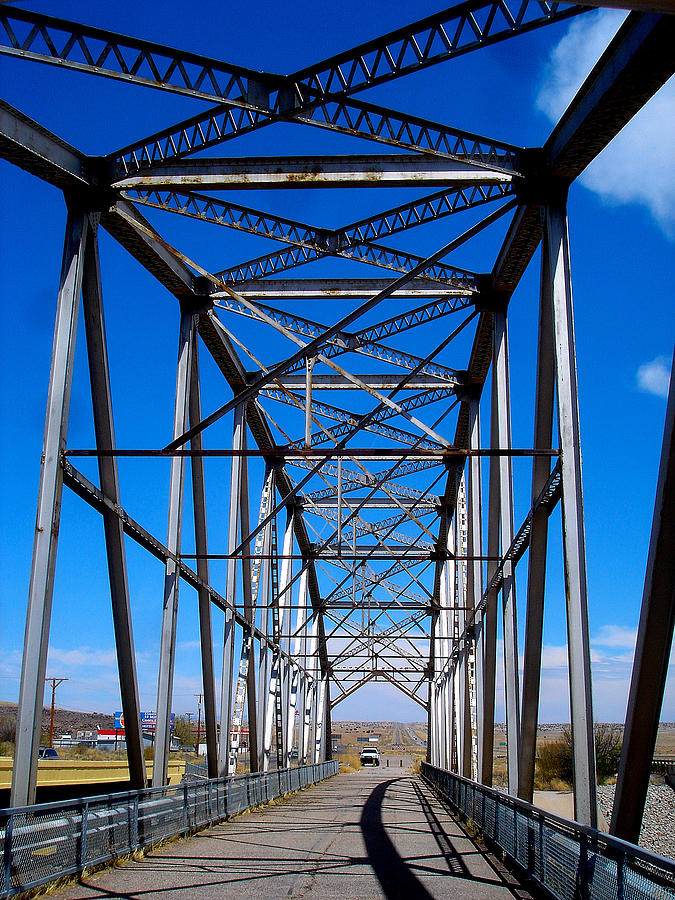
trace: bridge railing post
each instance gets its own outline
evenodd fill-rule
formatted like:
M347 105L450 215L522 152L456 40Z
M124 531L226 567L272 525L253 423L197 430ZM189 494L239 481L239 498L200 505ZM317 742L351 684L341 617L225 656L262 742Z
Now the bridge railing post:
M89 802L85 800L81 808L80 823L79 861L80 870L82 871L86 868L87 856L88 819L89 809Z

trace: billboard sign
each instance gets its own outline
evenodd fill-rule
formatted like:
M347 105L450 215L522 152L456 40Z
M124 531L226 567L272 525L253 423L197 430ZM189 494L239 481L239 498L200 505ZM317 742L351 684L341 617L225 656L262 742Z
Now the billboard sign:
M141 712L140 716L141 720L141 727L143 731L150 731L154 732L156 728L156 711L149 712ZM124 730L124 716L122 712L115 712L114 717L114 728L117 730ZM175 713L171 713L170 720L170 728L173 732L175 721Z

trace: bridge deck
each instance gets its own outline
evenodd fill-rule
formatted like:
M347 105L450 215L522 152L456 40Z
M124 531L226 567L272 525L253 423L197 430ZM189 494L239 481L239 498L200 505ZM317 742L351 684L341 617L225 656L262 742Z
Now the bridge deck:
M202 900L213 898L314 898L342 900L373 898L465 898L469 900L499 900L528 895L505 877L456 823L423 782L402 768L379 768L338 776L268 808L207 830L191 840L175 842L149 854L146 858L89 876L83 883L58 892L57 896L73 898L162 898L198 896Z

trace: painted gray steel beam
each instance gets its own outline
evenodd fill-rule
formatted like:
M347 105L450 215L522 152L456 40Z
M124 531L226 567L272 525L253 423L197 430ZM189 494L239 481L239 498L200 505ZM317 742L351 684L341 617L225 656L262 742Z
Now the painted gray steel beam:
M143 789L147 783L143 737L141 728L139 695L123 529L121 519L107 506L102 512L110 587L114 630L127 755L131 788ZM91 387L96 446L98 450L113 450L115 446L112 400L103 304L96 217L90 216L86 243L82 289L83 307ZM98 467L102 493L117 505L121 505L117 461L114 456L98 456Z
M153 275L175 296L180 299L192 299L195 294L195 277L190 269L163 246L159 238L153 239L143 229L151 229L150 224L133 205L121 200L101 215L101 224L136 260ZM134 222L140 226L134 228Z
M249 733L249 748L258 748L258 722L255 660L256 658L255 643L251 640L246 680L247 702ZM256 598L253 597L250 561L242 560L242 586L244 598L244 615L251 629L255 626L255 605ZM250 529L249 485L248 472L248 459L243 459L242 466L240 504L240 528L242 534L248 534ZM253 772L258 771L258 757L257 752L249 752L249 770ZM247 443L247 434L244 428L243 438L244 448Z
M62 189L78 189L89 186L91 182L87 169L86 156L7 103L0 100L0 156L30 173Z
M342 502L343 507L353 508L396 509L403 507L414 507L416 511L425 510L432 510L436 511L438 504L432 499L419 500L406 497L400 497L395 500L388 497L370 497L364 504L361 498L343 497ZM309 498L303 501L300 497L302 504L309 509L313 507L334 509L336 504L335 497L313 500Z
M0 53L65 68L185 95L192 98L225 101L232 105L256 109L266 102L261 84L263 79L269 84L282 81L280 76L268 75L208 57L110 31L22 9L10 8L4 4L0 9Z
M639 838L667 676L675 622L675 476L675 358L674 354L652 526L641 609L618 779L610 829L610 834L636 844Z
M437 157L450 158L482 168L503 170L508 174L517 174L519 148L489 138L362 101L334 98L309 105L308 110L294 109L291 120L311 126L351 135L401 149L407 149ZM193 116L109 155L107 161L119 179L161 165L172 159L185 157L264 127L275 119L269 115L258 111L218 105L198 115Z
M356 384L345 376L337 374L312 373L312 389L317 390L362 390L361 386ZM380 390L391 390L397 387L405 374L384 373L380 374L358 374L354 376L369 387ZM447 386L447 382L432 376L418 374L409 379L405 385L405 390L427 390ZM292 390L304 390L306 385L306 379L304 374L291 373L282 376L277 380L282 386Z
M113 181L113 187L120 189L143 188L180 188L187 190L194 188L223 189L271 189L369 187L440 187L468 183L474 184L507 183L513 177L503 170L476 167L459 160L418 155L382 155L371 154L348 156L270 157L175 160L152 166L151 170Z
M565 199L561 198L557 205L547 205L545 219L551 288L558 404L558 429L561 453L563 548L565 579L571 716L574 764L575 819L583 824L597 828L597 807L587 588L585 535L577 377L569 245Z
M468 465L468 489L467 556L482 557L483 536L482 531L482 481L480 456L471 456ZM483 738L484 655L482 617L474 625L475 673L476 718L477 740L477 773L479 777L482 770ZM467 604L477 608L482 599L483 589L483 563L476 559L467 566ZM476 397L470 401L469 441L471 449L478 449L481 443L480 428L480 403Z
M515 588L515 574L511 560L503 563L502 595L505 693L506 707L507 758L509 792L516 795L518 788L518 771L520 751L520 708L517 619ZM511 449L510 384L507 317L505 312L499 311L494 313L493 392L496 392L497 448L502 449ZM503 555L511 545L514 533L512 465L510 456L497 457L498 486L500 497L499 507L501 550Z
M489 589L487 593L486 603L481 626L483 641L483 688L482 769L479 773L479 780L488 786L492 786L494 757L494 721L496 678L497 615L498 593L496 589ZM499 484L498 457L491 457L489 468L487 541L487 554L491 557L499 557L500 493ZM491 400L490 429L490 447L496 447L498 443L498 424L496 391L492 390ZM498 564L494 561L487 561L487 581L489 586Z
M535 505L550 476L550 457L533 457L532 478L532 513L530 529L522 695L520 768L518 797L532 804L533 799L543 636L543 620L549 509ZM551 448L553 421L555 366L553 339L551 284L548 251L548 239L545 234L542 252L535 403L534 448Z
M231 757L232 691L234 672L235 624L234 614L226 615L224 628L221 684L220 713L220 732L218 754L219 778L231 774L233 762ZM227 546L229 554L237 547L240 518L240 504L242 489L242 476L244 460L241 456L234 456L231 463L228 532ZM236 405L234 412L233 439L233 449L238 450L243 449L246 424L245 404ZM229 605L234 606L236 599L237 559L227 559L225 598Z
M204 586L198 589L198 602L202 684L204 700L207 767L209 778L218 777L217 736L211 607L211 596ZM197 574L205 585L210 583L208 555L208 541L204 460L198 453L191 458L191 471L195 536L195 548L197 555ZM197 331L193 329L192 363L190 373L189 412L190 423L199 421L201 417L201 395ZM191 449L198 451L202 449L202 439L200 434L191 443Z
M659 88L667 81L675 69L673 50L675 43L675 20L672 16L633 12L629 15L579 90L544 146L544 154L553 174L568 179L576 178Z
M66 444L76 334L83 270L84 252L89 220L85 213L70 211L67 222L57 304L39 487L19 698L17 713L16 748L12 778L11 805L20 806L35 802L38 751L40 739L43 700L63 481L58 457Z
M261 301L278 300L360 298L370 297L382 290L390 283L391 278L287 278L285 279L262 279L243 282L237 286L237 293L246 299ZM393 293L391 298L404 299L431 298L435 299L448 296L466 296L466 290L436 281L431 281L418 277ZM215 290L211 296L215 299L226 296L225 292Z
M157 714L153 764L152 787L158 787L167 784L170 737L170 720L175 660L179 586L180 579L176 562L171 558L166 561L157 689ZM188 416L193 340L194 316L192 312L181 311L173 432L180 435L188 420ZM185 460L174 457L171 459L167 537L167 549L176 557L180 555L181 545Z
M351 93L383 83L541 26L583 12L584 8L576 5L550 6L543 7L535 0L467 0L450 8L428 16L300 70L287 78L295 92L287 99L281 91L278 105L293 108L293 103L306 102L308 98L322 98Z

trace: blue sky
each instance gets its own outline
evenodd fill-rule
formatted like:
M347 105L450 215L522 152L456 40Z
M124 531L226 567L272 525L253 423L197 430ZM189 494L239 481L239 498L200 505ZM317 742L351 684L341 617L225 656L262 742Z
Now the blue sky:
M579 373L596 718L615 721L623 719L652 513L675 325L672 295L675 183L672 171L674 93L672 80L601 155L570 191L569 207ZM0 185L5 213L0 226L0 274L3 306L1 414L7 436L0 450L0 701L17 697L55 303L66 211L59 191L0 161ZM621 13L602 11L549 27L363 93L365 99L524 146L539 146L622 18ZM252 3L235 11L213 3L194 4L187 18L182 3L119 5L34 2L30 8L196 51L254 68L286 73L408 22L409 4L343 2L336 18L334 7L305 3ZM163 446L171 426L178 318L177 302L103 233L101 251L118 446ZM77 709L115 711L119 703L101 526L96 514L65 490L47 675L70 677L58 690L59 704ZM12 59L0 58L1 97L87 153L104 154L206 107L200 102ZM531 446L539 256L535 257L509 308L514 446ZM319 225L339 224L400 202L411 194L378 190L237 195L233 200ZM127 545L142 705L154 709L163 568L131 543ZM541 718L555 722L568 718L558 510L552 518ZM272 242L166 216L147 215L169 239L211 271L274 250ZM232 155L379 152L387 148L291 125L270 128L227 145L222 153ZM167 461L120 461L123 506L161 539L166 534ZM195 595L182 588L174 710L195 710L200 686ZM422 711L389 686L369 685L335 710L336 718L419 719ZM69 437L70 447L93 446L83 328L79 335ZM469 214L459 224L431 223L388 243L427 255L476 219ZM214 546L224 544L228 466L206 463ZM461 250L451 261L481 271L490 268L506 226L500 224ZM202 353L205 410L214 409L227 399L213 366ZM529 509L529 462L515 462L516 527ZM362 267L324 263L322 269L298 271L298 275L378 274ZM228 446L232 436L228 417L212 429L211 446ZM662 718L675 720L675 686L671 668ZM522 561L518 584L522 625L526 561ZM454 365L463 366L470 337L458 346ZM253 327L238 319L237 331L245 340L254 335ZM432 3L415 4L416 18L437 10ZM213 581L222 588L224 568L213 564ZM329 314L315 306L302 311L316 319ZM79 467L93 479L96 468L81 460ZM435 333L420 331L419 347ZM262 351L275 359L273 340ZM185 545L192 541L186 516Z

